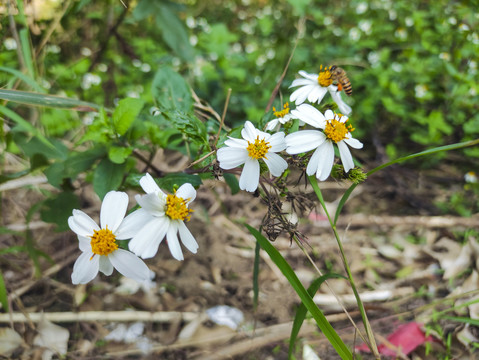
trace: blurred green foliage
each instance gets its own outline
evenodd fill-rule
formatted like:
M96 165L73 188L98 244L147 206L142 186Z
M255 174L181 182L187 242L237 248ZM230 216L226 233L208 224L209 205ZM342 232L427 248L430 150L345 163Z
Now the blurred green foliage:
M14 24L7 15L0 17L0 87L61 96L55 108L26 106L13 101L0 103L0 115L5 124L0 133L2 149L30 160L30 168L13 174L2 174L0 180L4 181L37 169L43 170L52 185L70 193L74 182L81 173L86 173L85 181L93 183L95 191L102 196L109 190L126 186L138 175L139 151L154 153L159 148L180 151L195 160L211 152L219 121L208 112L198 111L191 89L221 115L228 90L232 90L225 123L228 128L236 128L248 120L262 124L272 113L265 113L268 102L293 50L294 55L274 104L278 109L292 91L288 87L299 71L318 72L319 66L336 64L346 70L353 86L353 95L345 100L353 107L352 121L369 157L386 155L393 158L429 147L478 138L479 132L477 56L479 52L479 17L472 3L461 1L418 2L409 0L341 1L326 3L307 0L267 2L263 0L189 1L144 0L120 1L99 2L88 0L25 2L18 0L10 10ZM479 148L464 149L464 161L455 164L465 171L476 165ZM420 166L434 166L437 157L420 162ZM172 189L178 184L173 176L167 186ZM207 166L212 158L199 163L199 167ZM99 111L79 101L97 105ZM79 111L65 110L57 107L68 107ZM6 7L0 7L3 15L7 14Z

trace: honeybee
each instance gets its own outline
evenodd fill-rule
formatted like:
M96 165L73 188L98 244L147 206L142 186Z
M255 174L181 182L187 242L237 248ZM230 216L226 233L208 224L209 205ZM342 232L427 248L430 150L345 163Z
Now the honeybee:
M340 67L334 65L330 67L331 78L339 83L342 87L343 88L345 93L349 96L351 96L352 92L352 87L349 78L348 78L345 70Z

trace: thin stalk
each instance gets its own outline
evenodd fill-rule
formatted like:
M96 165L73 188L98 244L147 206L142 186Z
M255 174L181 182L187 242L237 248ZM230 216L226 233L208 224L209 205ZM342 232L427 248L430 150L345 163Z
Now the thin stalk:
M354 281L339 235L336 226L333 221L328 212L321 192L316 179L314 175L308 177L311 184L325 212L327 217L336 239L340 252L345 269L352 289L358 305L369 342L369 347L378 360L380 358L373 332L371 327L365 310L364 305L361 300Z

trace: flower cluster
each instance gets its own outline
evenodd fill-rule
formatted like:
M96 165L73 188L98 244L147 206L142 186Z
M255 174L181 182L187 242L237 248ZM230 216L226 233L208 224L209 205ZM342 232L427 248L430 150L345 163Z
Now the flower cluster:
M323 181L330 175L334 162L334 143L338 147L340 158L346 173L355 167L349 148L360 149L364 145L350 134L355 130L351 125L347 123L351 108L341 98L340 94L341 86L334 85L330 66L325 68L321 66L319 74L310 74L300 70L299 74L304 78L294 80L290 87L299 87L290 95L290 101L298 105L296 109L290 110L289 104L285 103L282 110L272 109L276 118L269 122L264 129L268 131L274 131L291 120L298 119L300 127L306 124L316 129L296 131L287 135L283 132L278 132L271 134L256 129L252 123L247 120L241 134L244 139L229 138L217 152L217 158L222 169L229 170L244 164L239 183L240 189L253 192L258 188L260 173L259 159L266 164L271 174L276 177L281 176L287 168L287 162L276 153L284 150L291 155L305 153L314 150L306 169L308 175L315 174L318 180ZM328 110L323 114L312 105L304 104L305 100L314 103L320 103L328 91L339 109L345 115Z
M179 239L184 246L192 253L196 253L198 248L197 242L184 223L190 219L191 210L188 205L196 198L196 191L190 183L183 184L174 194L165 194L150 175L147 174L140 179L140 184L147 195L136 195L137 202L141 207L125 217L128 206L128 196L125 192L110 191L104 197L100 212L100 226L93 219L81 210L73 210L73 216L69 217L68 222L70 229L78 235L79 247L82 253L74 264L72 276L72 284L83 284L87 283L96 277L99 271L106 275L111 275L114 268L123 275L138 281L145 281L150 279L150 272L147 266L139 257L144 259L153 257L157 252L160 244L165 237L170 251L173 257L178 260L184 259ZM118 240L132 239L128 242L129 251L120 248Z

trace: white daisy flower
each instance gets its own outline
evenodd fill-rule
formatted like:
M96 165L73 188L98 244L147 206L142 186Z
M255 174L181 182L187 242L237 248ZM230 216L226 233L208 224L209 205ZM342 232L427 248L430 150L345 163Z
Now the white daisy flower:
M278 110L278 112L274 106L273 108L273 112L276 117L276 118L270 121L266 124L265 130L270 131L277 131L280 126L283 125L291 120L295 119L295 117L291 114L290 110L289 103L286 102L283 106L283 110Z
M148 218L143 217L133 218L129 216L124 218L128 205L128 195L123 192L111 191L105 195L100 212L100 226L85 213L80 210L73 210L73 216L69 217L68 222L70 229L78 235L80 249L82 253L74 264L72 276L72 284L85 284L95 278L99 270L107 276L112 274L114 268L126 277L139 281L144 281L150 279L150 271L144 262L132 253L126 250L120 249L116 240L130 239Z
M328 91L341 112L348 115L353 111L342 99L336 85L333 85L333 79L328 66L323 69L321 64L319 74L314 74L308 73L302 70L298 73L304 78L295 79L290 86L289 88L301 86L293 92L290 97L290 101L298 105L302 104L307 100L312 103L320 103Z
M316 174L316 177L321 181L325 180L330 174L334 161L334 142L338 147L343 168L346 173L355 166L348 146L359 150L363 147L362 143L356 139L352 138L351 133L354 130L351 125L345 125L349 117L336 114L329 110L326 111L324 115L311 105L303 104L296 109L296 115L301 120L310 125L324 131L314 130L303 130L288 135L285 139L287 147L286 152L290 154L297 154L315 150L311 157L306 169L306 174L311 175Z
M189 204L196 198L196 191L192 185L188 183L182 184L174 194L165 194L159 187L150 175L148 173L140 179L140 184L147 195L136 195L136 199L141 208L130 215L135 218L141 218L146 215L149 216L149 220L135 236L129 241L129 249L137 255L143 258L152 258L157 252L160 244L165 237L170 251L173 257L178 260L184 259L178 236L185 247L192 253L196 253L198 248L198 244L193 236L186 226L184 221L190 221L190 214L193 210L188 209Z
M284 140L285 134L282 132L278 132L272 135L268 133L257 130L250 121L246 121L245 125L241 133L243 139L230 138L224 142L226 146L217 150L217 158L221 168L227 170L238 167L240 165L245 164L240 177L239 183L240 189L250 192L254 192L257 188L259 183L260 169L259 160L262 159L268 167L271 174L276 177L281 175L287 167L287 162L275 153L285 149L286 145Z

